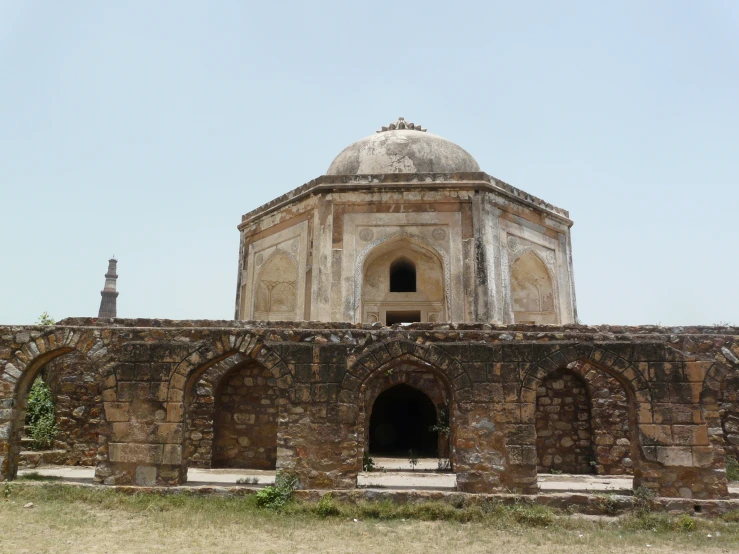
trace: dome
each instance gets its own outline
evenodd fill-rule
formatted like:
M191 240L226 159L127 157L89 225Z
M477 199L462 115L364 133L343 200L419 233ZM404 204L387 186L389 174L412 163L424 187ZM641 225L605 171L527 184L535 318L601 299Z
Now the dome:
M327 171L327 175L348 175L406 173L438 173L479 172L480 168L475 159L461 147L446 139L428 132L420 126L400 119L374 134L349 145L333 161Z

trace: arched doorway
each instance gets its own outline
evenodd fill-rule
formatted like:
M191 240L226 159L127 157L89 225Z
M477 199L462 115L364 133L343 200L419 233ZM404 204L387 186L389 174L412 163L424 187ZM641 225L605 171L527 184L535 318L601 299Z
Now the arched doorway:
M420 457L439 457L439 433L433 428L437 423L437 409L431 399L420 390L405 384L400 384L389 388L381 393L373 404L369 428L369 451L371 456L407 456L411 450Z
M381 322L385 324L421 322L437 322L444 321L448 318L445 307L444 265L438 254L431 249L409 238L401 238L388 241L376 247L369 253L363 266L362 281L362 321L368 323Z

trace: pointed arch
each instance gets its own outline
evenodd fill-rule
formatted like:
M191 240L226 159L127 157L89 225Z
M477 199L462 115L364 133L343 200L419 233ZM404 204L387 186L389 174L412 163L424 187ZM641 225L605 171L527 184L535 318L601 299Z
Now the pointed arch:
M354 313L356 321L361 321L362 313L364 274L367 266L372 257L374 252L378 252L377 247L397 242L406 241L419 247L438 259L441 266L443 281L443 304L447 319L451 317L451 270L449 257L447 253L437 245L422 236L403 230L396 232L380 238L365 246L357 257L354 275Z
M546 261L537 250L531 247L524 247L518 251L510 264L511 305L514 316L514 322L553 323L559 323L558 296L558 286L556 277Z
M21 438L24 425L27 398L32 384L44 366L54 360L71 353L76 353L88 364L92 373L97 373L97 368L104 360L107 354L107 349L99 334L89 329L61 328L52 326L24 330L16 333L16 341L23 344L0 369L0 415L0 436L8 437L0 440L0 480L14 478L17 472Z

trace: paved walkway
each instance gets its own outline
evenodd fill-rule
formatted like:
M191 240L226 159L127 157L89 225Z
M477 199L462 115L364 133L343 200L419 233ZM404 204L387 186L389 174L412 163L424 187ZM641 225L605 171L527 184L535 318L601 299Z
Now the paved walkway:
M383 459L373 472L363 472L358 475L357 486L365 488L456 491L456 475L452 473L442 473L435 471L437 467L437 460L425 460L417 465L415 471L404 468L403 463L408 461L392 459L388 463ZM628 493L632 488L632 478L624 476L567 475L539 474L538 480L541 491L546 493L561 492L619 492ZM248 484L263 486L274 483L275 471L265 471L245 469L207 469L189 468L188 473L188 482L183 485L193 487L235 485L242 479L250 479ZM45 466L34 469L19 470L19 477L29 473L60 477L63 481L89 484L93 482L94 468L75 466ZM732 484L729 488L730 495L734 498L739 498L739 484Z

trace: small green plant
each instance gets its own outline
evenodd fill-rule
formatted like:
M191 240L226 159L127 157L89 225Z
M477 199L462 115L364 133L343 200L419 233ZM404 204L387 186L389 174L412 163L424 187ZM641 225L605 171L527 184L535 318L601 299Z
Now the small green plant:
M694 518L686 514L683 514L674 520L674 526L677 531L687 532L691 532L695 530L696 526L696 522Z
M10 498L12 493L11 484L6 481L4 484L3 490L3 494L6 499Z
M551 467L550 472L553 475L561 475L563 471L552 468Z
M409 452L409 463L412 469L412 471L415 471L415 467L417 466L419 462L417 454L414 449L410 449Z
M600 494L595 496L595 501L596 505L601 512L605 514L610 516L614 516L618 514L619 510L618 502L616 500L613 495L607 494Z
M54 402L49 388L40 377L37 377L33 384L29 393L26 417L26 423L29 427L29 434L33 441L32 449L36 450L44 450L52 447L57 433Z
M595 460L591 460L589 463L590 466L593 472L597 474L597 463Z
M451 464L449 459L439 459L437 463L437 471L442 471L446 472L451 470Z
M450 435L450 423L448 409L444 406L439 409L439 412L437 418L437 423L429 427L429 430L433 432L437 432L441 437L446 438Z
M366 450L363 454L363 471L368 472L372 472L375 468L375 463L373 459Z
M654 490L644 486L639 486L633 490L634 504L634 508L637 514L647 514L651 512L652 508L651 503L655 496Z
M555 520L555 515L552 509L546 506L521 502L518 502L506 509L517 523L533 527L547 527L553 524Z
M259 507L271 509L280 509L292 499L294 491L298 488L299 484L298 478L291 474L284 472L279 472L276 477L274 486L268 486L260 490L256 495L256 503Z
M246 476L248 477L243 477L236 480L236 484L256 484L260 481L257 477L251 476Z
M56 323L54 318L52 318L45 310L38 318L36 322L36 325L53 325Z
M726 474L727 480L731 482L735 481L739 481L739 461L735 458L727 455L726 460Z
M340 514L340 510L333 500L332 494L329 492L321 497L316 508L318 515L325 518L331 516L335 516Z

